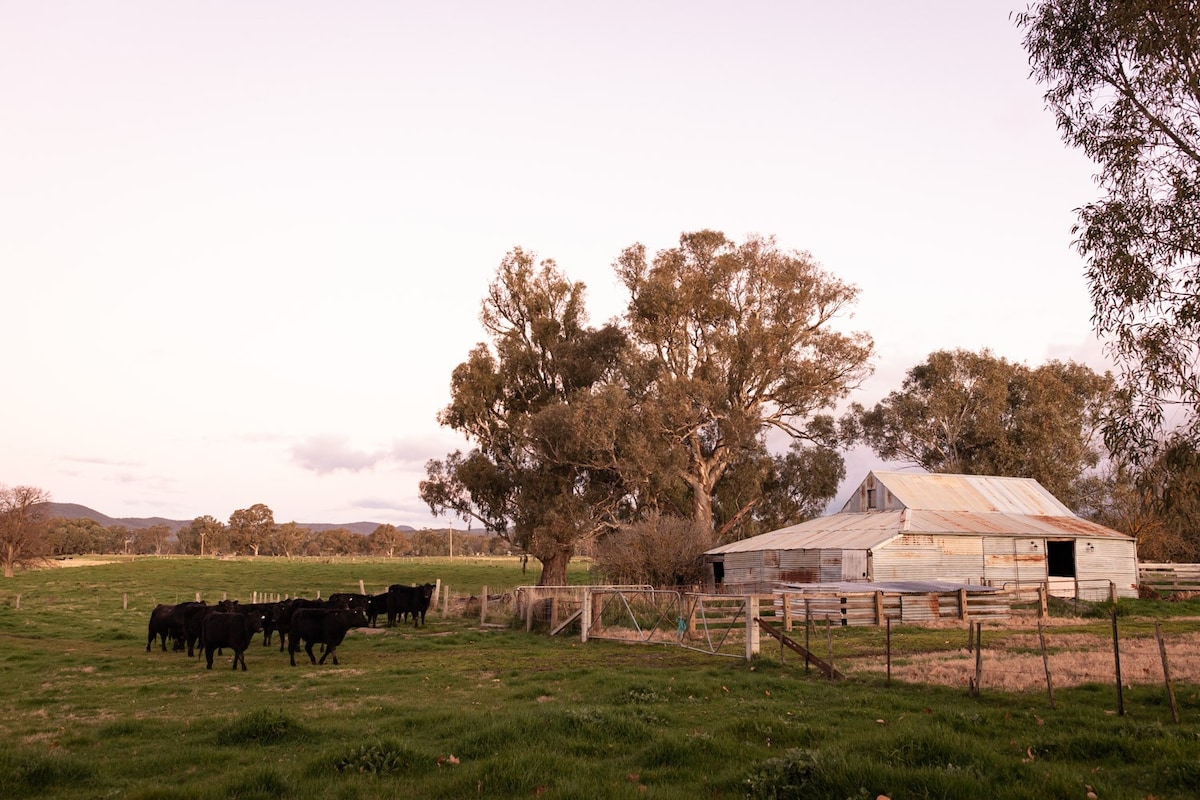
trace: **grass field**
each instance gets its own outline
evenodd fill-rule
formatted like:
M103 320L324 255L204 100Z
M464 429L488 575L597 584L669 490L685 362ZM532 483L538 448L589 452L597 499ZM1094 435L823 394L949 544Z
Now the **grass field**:
M421 798L522 797L573 798L978 798L1194 798L1200 790L1200 689L1193 681L1175 684L1182 722L1173 723L1161 679L1125 688L1126 715L1116 715L1115 686L1094 681L1056 692L1057 708L1050 708L1045 691L987 692L973 699L960 687L886 680L878 670L855 669L855 658L878 657L880 629L839 629L834 654L850 678L833 684L789 656L784 665L769 641L752 664L663 645L645 646L525 633L522 626L481 628L478 620L431 615L426 627L351 633L339 651L341 666L289 666L287 654L255 644L247 654L248 672L232 671L228 654L211 670L179 653L146 650L146 621L155 603L227 597L248 600L253 592L314 596L386 585L440 580L461 593L499 591L535 581L515 560L221 560L141 558L22 573L0 586L0 798ZM895 629L893 635L910 653L960 650L965 630ZM1121 624L1146 631L1162 616L1173 632L1194 633L1198 623L1171 619L1168 604L1140 604L1127 611ZM1070 633L1104 634L1106 619L1071 621Z

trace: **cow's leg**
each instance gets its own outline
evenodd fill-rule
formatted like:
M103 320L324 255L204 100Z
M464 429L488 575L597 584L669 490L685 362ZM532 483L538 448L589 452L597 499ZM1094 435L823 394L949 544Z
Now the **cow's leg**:
M207 669L212 669L213 663L214 652L215 648L210 647L206 647L205 652L207 664Z
M318 663L316 658L313 652L313 641L306 641L305 646L305 650L310 659L310 661L314 666Z

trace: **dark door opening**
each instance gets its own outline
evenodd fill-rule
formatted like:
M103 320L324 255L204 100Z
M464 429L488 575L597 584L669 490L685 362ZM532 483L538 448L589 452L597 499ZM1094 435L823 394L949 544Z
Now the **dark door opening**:
M1067 541L1047 541L1047 560L1048 576L1053 577L1076 578L1075 557L1075 543L1072 539Z
M714 561L712 563L715 586L722 586L724 575L724 568L723 561Z

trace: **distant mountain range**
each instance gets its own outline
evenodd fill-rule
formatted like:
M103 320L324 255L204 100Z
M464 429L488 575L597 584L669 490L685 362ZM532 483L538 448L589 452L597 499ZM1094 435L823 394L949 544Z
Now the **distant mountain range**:
M160 517L138 518L113 518L87 507L77 504L52 502L45 505L50 518L81 519L90 519L105 527L122 526L130 530L144 529L157 525L167 525L175 533L191 524L192 520L174 520ZM296 523L301 527L317 532L335 529L344 529L358 534L369 535L382 523L361 521L344 524L310 523ZM401 531L415 531L411 526L397 524L396 528Z

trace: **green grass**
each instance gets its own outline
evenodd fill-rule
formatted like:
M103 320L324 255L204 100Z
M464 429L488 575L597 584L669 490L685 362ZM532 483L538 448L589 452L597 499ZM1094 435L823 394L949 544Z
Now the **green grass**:
M1057 692L1053 711L1042 693L969 696L962 690L884 682L881 675L852 671L854 657L882 652L884 632L876 629L835 629L835 659L852 677L832 684L789 654L784 665L771 639L753 664L676 648L525 634L521 627L480 629L476 620L430 617L424 629L400 627L378 633L351 633L339 651L341 666L289 666L286 653L256 645L247 652L248 672L232 671L228 654L209 671L181 653L145 652L146 622L153 604L203 597L248 599L252 591L312 596L403 583L440 579L458 593L497 592L534 581L514 560L217 560L149 559L20 574L0 588L0 798L466 798L474 797L649 798L994 798L1085 797L1089 788L1105 800L1193 797L1200 782L1200 688L1176 684L1183 722L1173 724L1160 686L1136 686L1125 690L1126 717L1114 715L1113 687L1091 685ZM892 643L910 653L962 649L966 631L894 626ZM1154 621L1193 631L1197 623L1166 618L1163 605L1138 606L1122 615L1122 628L1153 630ZM1106 620L1079 620L1079 629L1104 632ZM827 641L822 628L812 648L823 657Z

